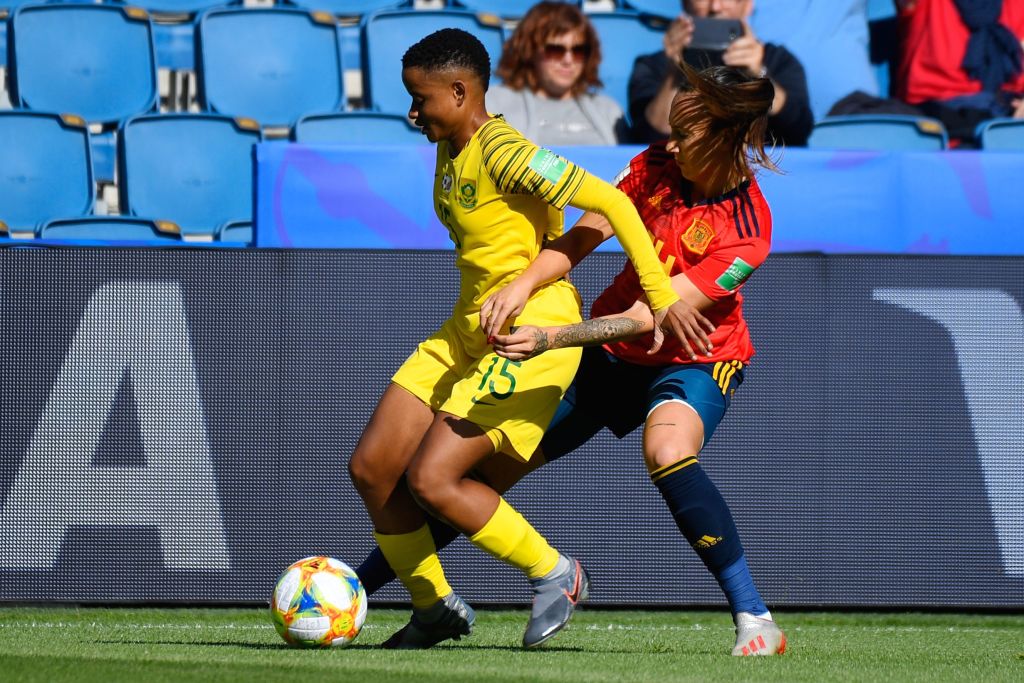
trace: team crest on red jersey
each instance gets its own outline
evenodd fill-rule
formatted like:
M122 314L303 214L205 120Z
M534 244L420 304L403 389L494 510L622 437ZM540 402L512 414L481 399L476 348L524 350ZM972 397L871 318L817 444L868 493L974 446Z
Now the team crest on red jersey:
M707 222L695 218L690 226L680 238L681 243L686 249L699 255L703 255L709 245L715 236L715 232Z

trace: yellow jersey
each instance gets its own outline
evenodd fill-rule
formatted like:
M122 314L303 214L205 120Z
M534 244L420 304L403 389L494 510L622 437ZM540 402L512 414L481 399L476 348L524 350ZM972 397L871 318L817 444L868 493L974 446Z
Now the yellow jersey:
M544 241L562 235L564 222L562 210L579 188L585 172L557 155L530 142L501 118L492 118L477 130L465 147L452 159L448 141L438 142L434 189L435 210L440 221L448 230L456 250L456 264L461 274L460 296L455 309L462 314L475 313L489 296L523 272L537 256Z

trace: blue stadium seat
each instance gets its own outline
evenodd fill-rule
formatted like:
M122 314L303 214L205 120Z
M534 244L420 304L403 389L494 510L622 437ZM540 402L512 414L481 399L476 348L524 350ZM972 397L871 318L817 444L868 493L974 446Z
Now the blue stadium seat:
M280 4L296 6L311 11L321 10L330 12L337 16L360 16L384 9L392 9L411 6L413 0L282 0Z
M413 0L277 0L277 4L294 6L313 11L328 11L341 19L339 30L340 35L342 64L346 70L361 71L361 66L359 18L378 10L404 8L412 5Z
M181 243L180 228L175 224L168 221L157 221L141 218L122 216L92 216L86 217L52 220L43 225L39 232L39 239L98 243L113 242L146 245L167 245Z
M837 101L858 90L871 95L879 95L878 80L870 58L866 0L757 0L749 23L760 40L783 46L798 58L806 73L811 109L816 121L824 118Z
M157 66L173 70L195 70L194 51L194 21L198 13L214 7L233 6L242 4L242 0L123 0L128 4L150 11L153 26Z
M608 14L590 14L589 17L599 35L602 53L602 60L599 71L599 76L604 85L604 93L616 100L628 115L629 110L628 93L628 86L635 59L639 56L661 51L663 35L668 22L663 20L633 12L622 11Z
M401 57L410 46L427 35L443 28L458 28L468 31L480 39L489 53L492 69L496 67L503 47L503 31L500 20L496 16L455 10L426 10L404 11L379 11L364 17L362 24L362 56L364 87L364 98L375 111L404 114L409 110L410 100L401 80Z
M244 221L236 221L221 226L217 233L217 242L251 245L254 243L254 231L252 222Z
M976 128L976 137L979 141L982 149L989 150L1024 152L1024 119L1010 118L999 118L984 122Z
M948 145L948 134L940 121L929 118L899 115L851 115L845 116L828 117L816 123L808 144L810 148L825 149L912 151L934 151L946 149Z
M475 12L494 14L507 19L518 19L525 15L539 0L452 0L451 4L456 7L460 7ZM560 0L580 6L581 0Z
M22 5L31 3L36 0L0 0L0 68L5 67L7 63L7 21L14 9Z
M121 143L118 156L120 206L124 214L172 221L180 226L184 239L211 240L221 226L231 222L252 220L253 145L263 138L256 121L209 114L165 114L134 117L125 122L121 130Z
M25 110L0 111L0 231L7 236L32 237L41 224L54 217L90 214L93 206L94 192L89 134L84 121L78 117Z
M158 95L152 29L147 13L141 8L90 4L42 4L19 7L14 13L9 24L11 69L10 88L12 102L18 107L78 114L90 123L103 124L111 128L129 116L151 111L156 107ZM95 173L99 180L112 180L114 140L112 133L107 132L93 137Z
M198 23L197 71L200 103L204 109L226 115L253 118L265 126L291 126L305 113L341 109L345 102L344 86L336 20L332 14L283 8L210 10L201 16Z
M674 18L682 12L680 0L621 0L620 4L637 12L661 17Z
M305 116L297 122L292 135L293 140L302 143L391 145L392 144L427 144L427 139L404 115L367 111L359 111Z

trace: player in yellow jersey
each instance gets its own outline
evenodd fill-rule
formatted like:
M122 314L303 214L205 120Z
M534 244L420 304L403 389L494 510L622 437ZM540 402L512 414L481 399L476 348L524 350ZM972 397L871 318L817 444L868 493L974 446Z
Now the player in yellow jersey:
M477 465L497 452L528 462L578 368L580 348L560 349L520 363L497 357L481 328L481 303L524 271L538 254L545 239L562 234L562 210L567 203L606 216L635 266L658 323L683 338L695 312L675 294L633 205L624 194L557 155L533 145L500 118L488 115L483 102L491 68L485 48L469 32L444 28L413 45L403 57L402 79L413 100L409 115L437 147L435 210L453 240L462 283L452 316L411 354L385 391L350 460L350 475L370 514L381 551L411 594L414 611L410 623L385 642L386 647L422 648L470 633L475 615L446 582L424 515L425 510L463 532L476 546L526 573L535 597L523 645L539 646L565 626L579 600L586 598L588 577L578 562L559 553L488 485L468 475ZM571 284L562 280L538 288L512 322L518 325L554 326L580 322L580 299Z

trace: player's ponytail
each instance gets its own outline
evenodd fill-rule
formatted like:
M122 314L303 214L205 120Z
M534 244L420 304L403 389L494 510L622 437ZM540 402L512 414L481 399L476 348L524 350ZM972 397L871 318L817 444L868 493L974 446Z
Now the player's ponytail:
M674 99L670 113L670 123L674 129L685 129L689 134L701 137L708 136L717 143L730 147L734 170L744 175L750 175L751 164L778 171L765 148L769 112L775 96L774 86L769 79L751 77L737 69L729 67L713 67L699 71L685 63L681 66L685 77L684 89Z

